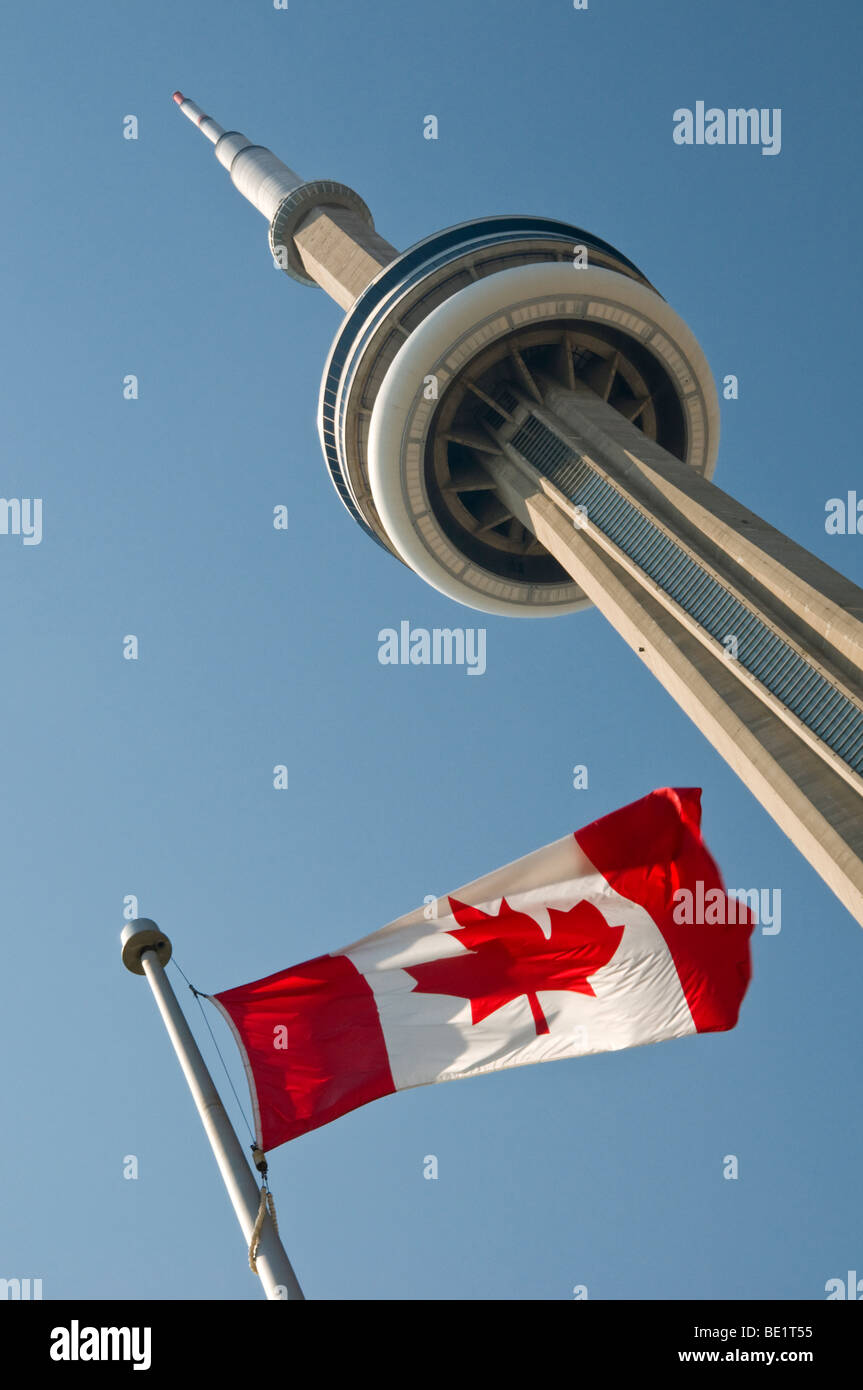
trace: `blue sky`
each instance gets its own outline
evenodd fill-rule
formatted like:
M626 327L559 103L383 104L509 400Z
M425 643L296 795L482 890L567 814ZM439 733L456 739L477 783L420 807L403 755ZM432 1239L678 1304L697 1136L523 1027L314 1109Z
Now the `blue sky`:
M237 1227L147 987L121 969L118 940L127 893L171 935L179 962L201 991L226 989L357 939L410 909L663 784L703 786L706 837L730 885L782 890L782 932L754 939L755 976L737 1031L407 1092L373 1104L272 1154L271 1174L287 1248L310 1298L565 1299L582 1283L592 1298L823 1298L825 1281L860 1265L860 929L612 629L594 612L546 623L488 619L488 671L379 665L377 631L405 620L429 628L482 621L438 595L368 540L340 506L323 466L314 420L320 374L341 313L331 300L273 270L265 226L170 100L175 87L309 177L340 178L366 198L381 234L400 248L470 216L518 211L568 219L620 247L692 326L716 376L739 375L740 400L723 403L718 484L858 583L863 583L863 537L825 534L825 501L861 486L858 431L860 21L855 4L778 3L595 0L581 13L565 0L440 0L434 7L327 0L150 5L5 6L0 106L6 131L2 495L43 498L42 544L1 535L4 924L0 1277L42 1277L45 1298L259 1299ZM706 104L782 108L782 153L674 145L672 112ZM247 1109L241 1066L225 1028L212 1021ZM271 528L276 504L289 506L288 532ZM139 376L140 399L123 400L125 374ZM124 635L139 636L139 660L123 660ZM289 766L289 790L272 789L276 763ZM426 114L439 116L439 141L422 138ZM590 788L573 790L571 767L584 763ZM739 1180L722 1179L726 1154L739 1156ZM438 1156L439 1180L422 1179L425 1155ZM123 140L125 115L138 116L138 141ZM123 1179L125 1155L138 1157L138 1180Z

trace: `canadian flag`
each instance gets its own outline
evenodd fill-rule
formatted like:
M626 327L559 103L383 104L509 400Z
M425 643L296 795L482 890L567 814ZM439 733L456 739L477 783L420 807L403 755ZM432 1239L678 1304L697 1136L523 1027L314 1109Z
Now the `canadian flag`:
M754 920L746 908L711 914L711 923L674 921L674 906L685 888L701 903L713 889L724 895L721 876L700 834L700 790L663 788L400 919L354 944L212 998L228 1020L243 1054L251 1092L259 1146L266 1151L394 1091L521 1065L601 1052L734 1027L751 974L749 940Z

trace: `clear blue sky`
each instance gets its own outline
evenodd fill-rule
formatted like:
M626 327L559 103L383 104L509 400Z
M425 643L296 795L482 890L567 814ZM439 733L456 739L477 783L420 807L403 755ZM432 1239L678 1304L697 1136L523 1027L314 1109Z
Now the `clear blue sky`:
M34 7L17 0L2 15L5 210L2 495L43 498L43 543L1 535L3 1019L0 1276L42 1277L45 1298L260 1298L232 1214L147 987L121 969L118 944L126 893L172 937L179 962L202 991L226 989L361 937L402 913L661 785L703 785L706 837L731 886L782 889L782 932L754 940L755 977L737 1031L422 1089L380 1101L273 1153L270 1169L286 1244L309 1297L567 1299L583 1283L592 1298L823 1298L826 1279L861 1266L860 929L612 629L595 613L536 623L488 619L488 672L379 666L376 633L405 619L428 628L483 621L436 594L367 539L339 504L323 466L314 420L321 369L341 315L335 303L272 269L265 226L170 100L178 86L223 123L270 147L304 176L343 179L367 199L381 233L400 248L467 217L518 211L568 219L612 242L639 265L697 333L715 375L738 374L741 399L724 403L717 483L861 584L863 536L826 536L825 501L863 484L859 451L859 10L855 3L592 0L584 13L565 0L439 0L434 6L295 0L281 13L265 0ZM674 109L707 105L782 108L782 149L679 147L671 140ZM223 1024L213 1020L246 1107L243 1073ZM287 534L271 528L276 503L290 507ZM572 789L573 764L588 764L589 790ZM288 764L289 791L272 789L274 764ZM125 374L140 377L140 400L123 400ZM123 660L124 635L139 636L140 660ZM422 139L426 114L439 116L440 140ZM739 1180L722 1179L726 1154L739 1156ZM125 115L139 117L139 140L122 139ZM123 1180L124 1156L138 1156L139 1180ZM438 1156L439 1180L422 1179L426 1154Z

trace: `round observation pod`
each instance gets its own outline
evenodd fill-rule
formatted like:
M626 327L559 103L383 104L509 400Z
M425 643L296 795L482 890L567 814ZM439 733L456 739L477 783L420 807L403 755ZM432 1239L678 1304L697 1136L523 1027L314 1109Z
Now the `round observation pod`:
M709 477L717 459L719 407L712 376L694 336L635 266L612 247L580 229L543 218L490 218L448 229L410 249L379 274L350 311L331 349L321 388L319 422L322 445L336 489L349 511L370 535L435 588L464 605L505 616L554 616L589 606L584 593L498 495L490 462L501 451L493 432L515 418L521 398L542 405L545 384L588 387L669 452Z

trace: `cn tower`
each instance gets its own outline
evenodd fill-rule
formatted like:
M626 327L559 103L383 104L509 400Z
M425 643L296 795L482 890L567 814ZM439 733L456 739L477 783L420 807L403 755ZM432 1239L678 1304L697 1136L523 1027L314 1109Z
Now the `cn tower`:
M326 465L344 507L369 536L441 593L473 609L508 617L551 617L595 605L706 736L856 919L863 924L863 591L712 483L719 435L719 403L709 367L694 335L636 265L610 244L564 221L518 215L477 219L437 232L402 253L377 233L368 207L350 187L330 180L305 181L268 150L219 125L178 91L173 100L208 139L235 186L267 218L274 261L294 280L323 288L345 311L324 369L317 413Z

